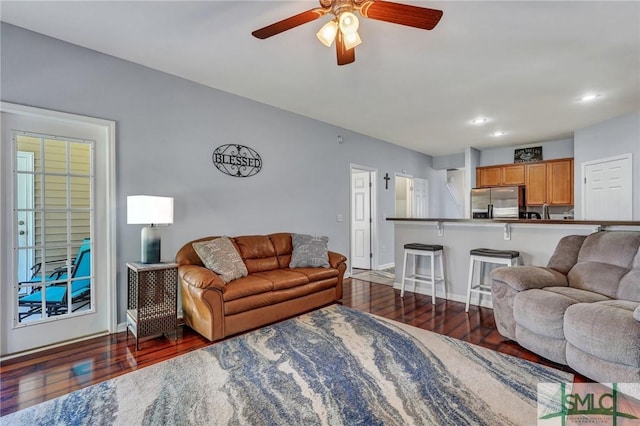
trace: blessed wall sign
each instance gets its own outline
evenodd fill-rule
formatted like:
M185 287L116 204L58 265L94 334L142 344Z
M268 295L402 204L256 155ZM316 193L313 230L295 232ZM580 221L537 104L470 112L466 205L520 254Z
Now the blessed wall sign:
M212 155L212 160L217 169L230 176L239 177L249 177L258 173L262 167L262 160L259 154L253 149L244 145L234 144L226 144L220 146L215 149Z

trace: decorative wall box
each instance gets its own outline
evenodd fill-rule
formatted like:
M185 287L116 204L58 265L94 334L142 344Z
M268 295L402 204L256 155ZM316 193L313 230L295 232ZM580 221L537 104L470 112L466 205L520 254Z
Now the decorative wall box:
M519 149L515 149L514 154L514 163L536 161L542 161L543 157L542 156L542 146L537 147L525 148Z

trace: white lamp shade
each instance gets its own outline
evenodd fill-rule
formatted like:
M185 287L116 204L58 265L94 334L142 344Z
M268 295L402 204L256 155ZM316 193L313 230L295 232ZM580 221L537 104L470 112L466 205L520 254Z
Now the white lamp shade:
M330 47L334 41L336 37L338 29L338 24L333 20L328 22L320 29L316 35L317 37L325 46Z
M355 33L359 27L359 21L357 17L353 13L349 12L343 12L339 18L339 27L341 31L344 35Z
M356 32L344 35L344 45L347 50L351 49L357 46L362 43L362 41L358 33Z
M174 199L171 197L165 197L142 195L127 196L127 224L173 224L173 213Z

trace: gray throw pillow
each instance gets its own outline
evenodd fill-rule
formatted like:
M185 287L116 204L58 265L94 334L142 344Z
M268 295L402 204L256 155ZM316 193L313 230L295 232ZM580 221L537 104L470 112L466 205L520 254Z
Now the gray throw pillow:
M226 237L221 237L213 240L193 243L193 247L205 266L207 268L219 275L225 284L233 280L248 276L248 271L242 259L231 241Z
M322 267L326 268L330 267L328 259L328 237L324 236L314 236L302 234L292 234L292 240L293 250L289 268L314 267Z

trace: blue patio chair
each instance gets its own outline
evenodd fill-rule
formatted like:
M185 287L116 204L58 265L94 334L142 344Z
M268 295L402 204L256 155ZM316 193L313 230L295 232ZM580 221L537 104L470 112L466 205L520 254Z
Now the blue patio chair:
M86 243L81 246L71 271L71 292L70 296L72 304L85 301L83 305L76 307L74 311L83 307L90 303L91 269L91 255L89 242L85 239ZM45 294L45 303L48 316L57 315L63 313L67 310L69 297L68 293L69 287L66 282L68 273L64 272L53 278L47 277L47 282L54 281L46 285ZM43 290L39 290L27 295L19 298L19 306L28 307L29 311L19 313L19 317L20 321L26 317L42 311L43 305L42 296ZM42 281L34 281L35 284Z
M90 244L90 238L84 238L82 244L79 248L75 258L73 258L70 266L66 265L62 266L56 268L47 275L45 279L47 282L55 280L66 279L69 269L72 271L76 264L76 261L79 257L80 253L88 249ZM32 272L32 277L27 281L19 282L22 284L34 283L36 284L42 282L42 277L41 268L48 263L57 263L66 262L66 257L65 260L56 260L44 262L40 262L36 264L31 268Z

